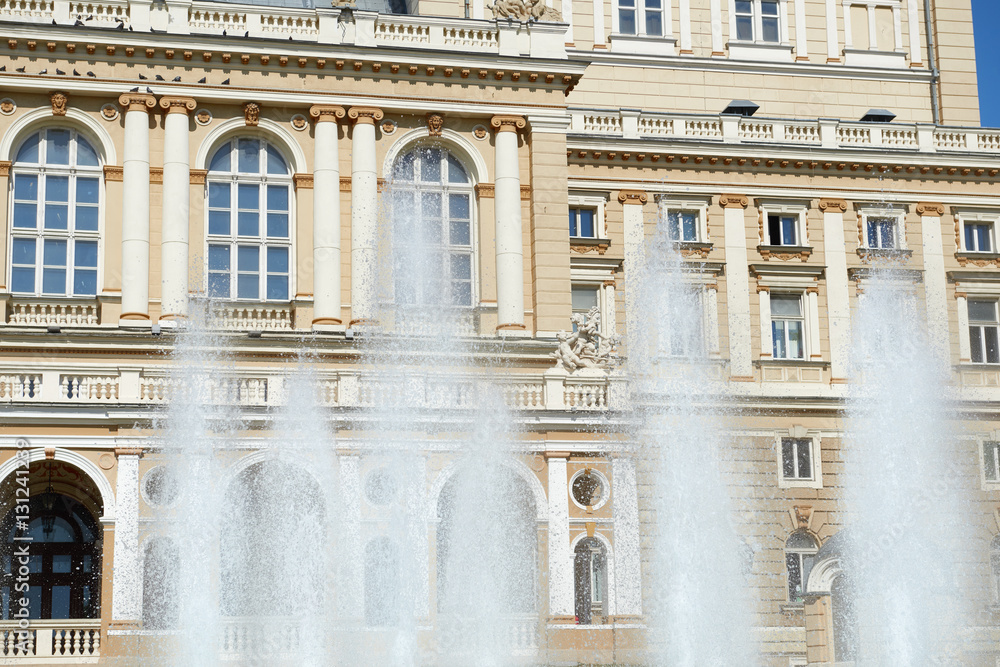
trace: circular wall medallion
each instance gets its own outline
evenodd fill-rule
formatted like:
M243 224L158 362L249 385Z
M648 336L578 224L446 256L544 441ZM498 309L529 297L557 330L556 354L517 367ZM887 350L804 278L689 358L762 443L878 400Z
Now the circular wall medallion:
M488 132L487 128L483 125L476 125L472 131L474 137L478 140L485 140L488 136Z
M382 133L386 135L390 135L394 133L397 129L397 125L394 121L386 119L382 122L380 126Z
M396 494L396 485L395 480L388 468L380 468L369 473L366 478L364 488L365 496L369 503L373 505L382 506L390 504L393 500Z
M149 506L168 506L174 503L179 495L179 484L173 471L161 465L153 468L146 473L141 484L142 495Z
M115 455L108 453L104 453L99 458L99 465L102 469L106 470L110 470L115 466L116 460Z
M301 114L296 114L291 117L290 122L294 130L300 131L305 130L308 126L308 122L305 116Z
M101 106L101 113L103 118L108 121L112 121L116 119L119 115L119 110L117 106L113 104L109 103Z
M610 485L604 475L594 469L588 468L575 473L570 482L571 496L575 504L584 509L596 510L606 503L610 495Z
M195 120L198 124L203 126L207 125L211 122L212 118L212 114L206 109L199 109L195 114Z
M16 109L16 104L13 99L9 98L3 98L0 102L0 112L4 115L11 115Z
M543 456L536 453L531 459L530 466L531 469L536 472L541 472L545 467L545 460Z

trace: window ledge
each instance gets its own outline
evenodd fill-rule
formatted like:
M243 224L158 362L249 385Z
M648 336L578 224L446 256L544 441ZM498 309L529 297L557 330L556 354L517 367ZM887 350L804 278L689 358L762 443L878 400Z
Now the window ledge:
M820 360L798 359L783 359L763 358L755 361L754 364L762 366L799 366L819 368L829 368L830 361Z
M873 248L858 248L857 253L860 258L865 262L877 259L894 259L899 260L912 258L913 251L909 249L895 249Z
M699 242L690 242L678 241L674 243L680 255L685 258L698 257L703 259L707 258L714 247L713 243Z
M845 48L843 52L845 66L889 68L907 68L907 56L905 52L858 49Z
M775 259L785 261L797 259L805 263L813 252L813 247L802 246L766 245L762 244L757 246L758 253L765 259Z
M600 255L604 255L611 245L610 239L579 237L570 237L570 250L579 253L587 253L595 251Z
M641 55L675 56L676 38L670 37L612 33L608 38L613 52Z
M975 252L967 251L957 251L955 256L959 264L963 267L970 265L978 267L986 267L990 266L1000 268L1000 254L996 253Z
M730 59L745 60L760 62L793 62L793 46L786 44L778 43L737 41L729 41L728 46Z

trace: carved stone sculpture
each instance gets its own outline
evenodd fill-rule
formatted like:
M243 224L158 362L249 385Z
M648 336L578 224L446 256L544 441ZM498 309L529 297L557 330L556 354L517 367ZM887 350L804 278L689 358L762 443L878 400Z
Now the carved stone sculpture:
M575 332L570 333L563 331L557 334L559 346L551 355L556 361L556 368L561 367L572 373L582 368L605 368L611 364L617 362L616 347L620 341L615 337L606 337L600 334L600 310L596 305L586 314L574 314L570 320L578 327Z
M51 95L50 101L51 101L52 114L56 116L65 116L67 112L68 99L67 95L61 92L56 92Z
M495 19L505 19L529 22L562 22L562 16L560 12L544 4L544 0L496 0L490 7Z
M259 124L260 112L260 106L256 103L252 102L248 102L244 105L245 121L246 126L256 126Z

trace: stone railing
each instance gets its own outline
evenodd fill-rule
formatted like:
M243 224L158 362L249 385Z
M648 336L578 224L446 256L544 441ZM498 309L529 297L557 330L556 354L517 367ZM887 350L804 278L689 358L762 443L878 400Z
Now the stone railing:
M827 148L886 148L926 152L1000 152L1000 129L978 128L948 128L927 124L865 123L823 119L807 120L748 118L732 115L696 116L680 114L649 113L626 109L618 110L572 108L571 112L571 133L643 138L691 139L724 143L767 143Z
M581 377L563 374L529 375L500 375L485 383L479 376L413 372L395 377L364 375L352 370L315 373L314 384L318 404L329 407L370 408L409 406L422 409L467 410L489 401L491 391L511 409L520 411L569 410L599 411L623 408L626 402L624 378L599 374ZM192 374L188 381L161 368L79 368L0 371L0 402L16 403L117 404L159 406L174 401L247 407L278 407L285 404L290 378L283 373L271 371L207 371Z
M262 304L250 304L230 303L216 305L212 307L213 324L224 330L245 331L280 331L293 329L294 321L293 307L287 305L273 306Z
M0 21L72 27L78 16L89 17L78 30L94 27L112 28L122 24L136 33L147 33L151 30L183 35L206 35L238 39L244 36L305 43L421 48L487 55L540 57L566 59L565 39L566 23L525 23L503 20L480 20L408 15L381 15L376 12L329 5L315 9L205 1L173 4L108 0L94 3L75 0L0 0Z
M99 322L99 304L92 298L81 300L27 299L13 299L7 303L7 324L23 326L97 326Z
M96 663L101 654L101 635L99 619L80 619L78 620L39 620L31 621L26 636L19 635L17 623L12 621L0 621L0 658L6 663L47 664L51 662L82 663Z

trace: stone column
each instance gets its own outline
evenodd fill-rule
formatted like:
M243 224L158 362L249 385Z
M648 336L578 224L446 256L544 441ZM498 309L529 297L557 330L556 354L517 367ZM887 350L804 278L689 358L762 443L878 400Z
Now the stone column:
M314 303L313 328L318 329L342 324L341 261L341 212L340 175L338 143L338 121L345 117L345 110L340 106L315 105L310 108L310 115L315 121L314 145L313 260Z
M189 113L196 108L196 100L184 97L162 97L159 104L165 111L164 128L161 258L161 320L174 320L187 316L187 301L189 289L189 264L190 166L189 135Z
M846 383L848 346L850 338L850 302L843 216L847 209L847 202L842 199L821 199L818 205L824 216L823 229L826 267L826 275L828 314L828 333L830 344L831 383Z
M558 622L571 619L575 616L573 579L574 575L574 567L572 555L570 551L568 477L568 452L546 452L548 471L549 531L548 547L549 585L549 615Z
M494 116L490 122L495 131L495 199L498 330L524 330L524 292L522 224L520 190L520 172L518 152L518 131L526 126L525 118L517 116Z
M773 355L773 335L771 323L770 292L767 287L758 286L757 290L759 302L760 334L760 358L763 360L770 360Z
M623 206L623 236L625 299L625 319L627 340L631 349L638 349L638 341L634 338L640 331L637 300L640 292L639 282L644 266L644 231L643 206L648 200L647 192L639 190L621 190L618 195L618 200Z
M127 93L120 96L119 103L125 110L123 177L122 236L122 296L120 326L149 326L149 264L150 206L149 202L150 182L148 111L156 106L155 96L138 93Z
M951 359L945 263L943 247L941 220L945 210L941 203L922 202L916 205L916 213L921 216L921 235L923 248L924 276L924 286L930 342L942 363L950 363Z
M724 208L725 224L725 248L728 312L730 373L733 381L753 381L753 369L751 355L751 324L749 290L749 277L745 215L745 210L749 203L748 197L741 195L728 194L720 196L720 205Z
M112 622L121 621L138 621L141 617L140 576L138 542L138 511L139 489L138 464L142 452L141 448L116 448L117 464L116 506L116 523L114 533L114 559L112 605Z
M642 597L640 535L637 486L635 464L632 459L618 457L612 460L613 512L613 533L615 546L616 614L621 616L638 615L642 613Z
M0 161L0 205L0 209L3 213L3 223L0 223L0 258L7 258L7 237L12 221L7 217L8 205L8 195L11 161ZM5 266L0 273L0 292L6 292L8 288L5 284L9 270Z
M373 324L376 319L376 283L378 199L378 184L376 158L376 122L382 119L383 113L379 108L353 107L347 113L354 125L352 136L351 235L351 326Z

